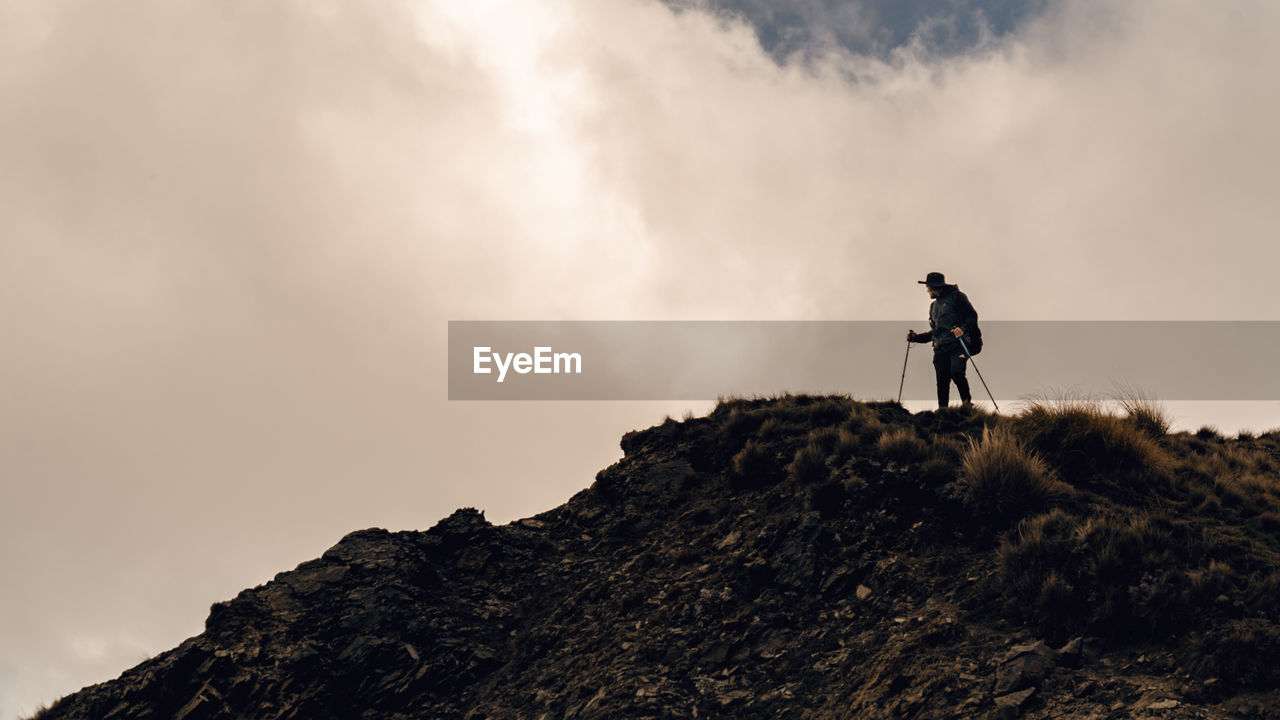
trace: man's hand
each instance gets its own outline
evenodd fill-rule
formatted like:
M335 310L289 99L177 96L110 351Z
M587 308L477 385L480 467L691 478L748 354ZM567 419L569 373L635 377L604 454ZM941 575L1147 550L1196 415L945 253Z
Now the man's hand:
M956 338L960 338L964 334L962 328L958 327L952 329L952 333Z
M916 334L913 330L909 330L907 334L907 341L910 342L915 340Z

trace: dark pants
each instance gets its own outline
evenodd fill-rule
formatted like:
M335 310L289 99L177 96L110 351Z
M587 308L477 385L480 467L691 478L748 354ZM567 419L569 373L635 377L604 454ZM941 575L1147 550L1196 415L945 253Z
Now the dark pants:
M958 390L961 401L966 404L971 402L971 397L969 385L965 375L967 359L963 352L951 353L935 353L933 360L937 381L937 393L939 407L947 407L949 402L950 383L954 382Z

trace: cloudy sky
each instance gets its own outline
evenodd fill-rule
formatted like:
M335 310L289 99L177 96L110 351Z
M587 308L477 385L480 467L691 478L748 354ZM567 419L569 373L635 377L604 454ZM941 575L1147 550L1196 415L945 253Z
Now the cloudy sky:
M1273 289L1280 260L1280 95L1275 91L1280 3L922 0L716 0L381 0L377 2L0 0L0 565L0 720L121 671L201 630L209 605L320 554L349 530L426 528L458 506L476 506L501 523L559 505L617 457L620 434L706 403L448 403L444 345L448 319L922 319L927 300L914 281L937 269L964 288L987 320L1280 320ZM1280 426L1280 404L1229 407L1176 407L1184 424Z

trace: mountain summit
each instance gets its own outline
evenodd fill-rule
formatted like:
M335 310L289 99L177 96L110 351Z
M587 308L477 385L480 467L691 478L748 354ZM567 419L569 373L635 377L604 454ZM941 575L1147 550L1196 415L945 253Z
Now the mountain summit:
M721 402L707 417L673 421L623 436L624 456L566 504L534 517L495 527L476 509L461 509L424 532L357 531L315 559L212 608L203 633L103 684L86 688L37 713L38 720L407 719L782 718L1275 718L1280 694L1280 433L1224 439L1212 430L1171 434L1157 407L1136 401L1116 415L1085 402L1039 402L1008 418L966 408L911 414L895 403L860 403L845 397L785 396Z

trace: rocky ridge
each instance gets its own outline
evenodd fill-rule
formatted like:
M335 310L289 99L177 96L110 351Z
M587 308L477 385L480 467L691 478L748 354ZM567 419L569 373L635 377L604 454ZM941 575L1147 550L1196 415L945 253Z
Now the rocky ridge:
M1121 603L1124 611L1058 613L1065 621L1035 615L1054 581L1037 584L1033 596L1021 594L1011 563L1032 519L1066 511L1082 521L1150 501L1107 490L1096 466L1086 482L1065 464L1056 476L1076 488L1003 517L989 514L961 465L985 430L1010 421L967 409L910 415L897 404L789 396L722 403L709 417L667 422L623 437L624 457L563 506L504 526L493 526L476 509L461 509L424 532L355 531L319 557L212 608L203 633L105 683L66 697L37 717L117 720L506 718L535 720L609 718L1207 718L1278 717L1280 677L1268 670L1280 657L1277 609L1252 588L1280 556L1280 535L1251 532L1229 551L1235 567L1211 598L1183 593L1173 606L1142 598L1144 584L1157 582L1140 562L1106 585L1083 569L1069 576L1073 603ZM1198 440L1185 437L1164 441L1170 458ZM1197 579L1202 557L1169 571ZM1177 470L1165 467L1158 472L1175 496ZM1280 438L1260 438L1261 453L1271 453ZM1201 619L1171 629L1164 617ZM1200 444L1224 448L1233 441L1202 437ZM1228 514L1214 532L1232 532ZM1168 505L1162 490L1146 494Z

